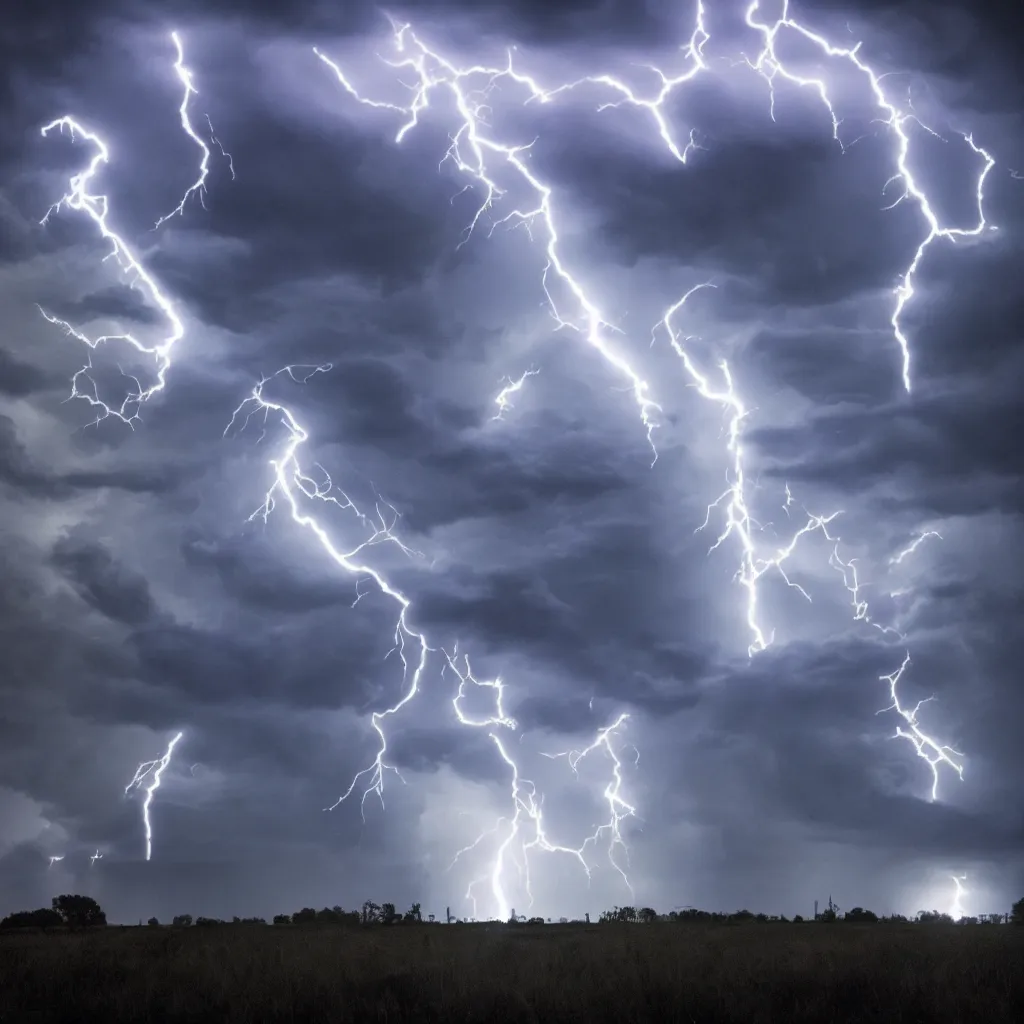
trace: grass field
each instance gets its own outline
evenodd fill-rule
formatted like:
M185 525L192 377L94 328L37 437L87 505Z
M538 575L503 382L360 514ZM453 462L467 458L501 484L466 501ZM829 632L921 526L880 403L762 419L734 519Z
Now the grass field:
M539 926L431 925L343 929L246 925L205 928L110 928L87 934L41 933L0 936L0 1018L2 1022L253 1022L547 1022L784 1022L1007 1022L1024 1020L1024 929L1010 926L957 926L813 924L684 925L662 922L648 925Z

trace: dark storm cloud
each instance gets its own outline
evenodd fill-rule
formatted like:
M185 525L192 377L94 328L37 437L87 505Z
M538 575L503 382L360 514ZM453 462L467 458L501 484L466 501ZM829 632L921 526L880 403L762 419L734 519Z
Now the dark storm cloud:
M0 349L0 392L11 397L26 397L34 392L43 390L48 382L48 376L36 366L18 360L5 349Z
M249 607L279 614L299 614L319 608L351 603L353 599L352 581L335 578L313 582L304 575L267 557L271 552L256 553L252 534L224 541L214 537L206 538L189 530L182 544L182 556L192 566L213 568L226 591L241 603Z
M100 317L143 324L153 324L160 323L162 316L161 312L147 304L139 290L130 288L126 285L116 288L112 288L90 294L72 302L63 301L57 309L49 311L69 323L87 323Z
M58 483L50 476L35 466L17 435L17 427L8 416L0 416L0 480L16 490L35 497L46 497L60 490Z
M982 403L962 392L915 400L914 404L829 413L815 418L809 425L817 444L807 445L807 425L801 428L799 441L792 431L768 427L751 434L760 447L778 460L771 474L788 479L826 482L838 490L878 483L896 478L913 484L913 496L891 496L892 503L915 506L936 515L961 515L996 510L1021 512L1021 457L1017 440L1024 428L1024 414L1017 394L995 384Z
M96 543L78 539L72 535L61 538L54 547L52 558L55 565L65 576L84 600L110 619L129 625L139 625L151 618L154 612L154 603L146 580L118 563L108 550Z
M0 342L0 472L4 493L4 743L0 745L0 821L20 836L0 874L36 880L49 854L109 845L109 871L139 848L138 806L116 800L138 762L158 756L174 729L187 733L159 797L157 873L102 894L114 917L217 908L218 863L263 865L261 882L236 870L237 913L263 909L268 885L284 899L357 902L406 877L433 900L448 892L453 841L506 815L509 772L486 732L455 722L453 677L435 650L416 699L389 721L389 752L409 785L386 772L386 812L352 803L322 814L377 749L368 714L397 700L409 682L392 647L397 605L337 569L279 505L267 523L246 518L263 499L284 434L274 416L220 435L254 381L288 363L333 364L301 386L278 376L265 393L294 407L312 439L304 453L372 515L375 502L419 557L382 544L366 554L411 596L410 621L448 651L457 640L481 680L500 673L520 729L507 737L568 841L594 827L610 762L598 751L574 774L540 752L583 748L623 710L632 715L618 751L644 820L636 839L639 891L656 906L674 903L682 860L707 871L706 903L724 906L772 890L788 913L809 883L786 873L832 841L819 870L869 885L865 856L962 869L975 862L1020 863L1024 835L1000 808L1019 805L1020 751L1012 729L1021 596L1008 571L1021 550L1016 380L1019 316L1012 240L1021 230L1005 167L991 193L1001 232L974 243L933 247L907 315L917 376L912 397L902 395L889 318L894 284L921 237L921 216L881 190L892 169L884 132L859 124L870 104L855 100L844 128L870 132L842 153L820 108L780 84L774 125L763 83L701 84L672 121L698 130L702 149L684 170L659 152L648 124L624 111L593 113L597 92L511 115L566 206L567 243L625 332L614 342L639 365L666 406L654 469L620 379L539 307L542 258L513 231L458 244L478 196L454 196L465 182L437 167L452 128L440 102L400 147L393 119L357 109L307 53L309 44L379 50L387 21L367 4L107 4L67 8L40 3L4 18L2 47L21 46L5 109L3 237L13 238L0 286L10 325ZM663 343L647 349L664 282L691 278L720 285L693 318L711 365L726 353L751 408L745 442L757 515L782 532L782 482L808 507L843 506L843 543L870 550L860 564L872 608L893 608L913 656L904 698L936 732L971 755L962 785L947 771L933 805L929 767L900 739L880 675L898 668L905 646L855 621L822 543L792 570L815 603L766 580L763 614L778 631L777 646L749 661L735 537L706 559L719 527L691 535L723 484L727 455L717 413L688 387ZM67 319L150 333L159 323L139 293L103 278L92 230L68 211L37 231L28 215L56 199L82 152L29 138L35 125L70 101L114 141L105 181L117 219L180 309L187 328L166 385L132 432L111 421L82 433L89 409L62 399L81 354L38 319L37 300ZM556 82L562 65L615 66L689 35L688 5L519 2L500 5L416 4L409 16L471 58L478 39L523 43L523 65ZM215 151L206 203L150 232L192 179L196 151L176 126L177 89L164 32L182 29L205 111L234 159L237 181ZM936 97L968 87L966 48L937 28L949 18L903 5L864 13L904 28L909 50L935 53ZM498 381L536 364L541 370L502 422L492 422ZM926 522L946 538L894 570L886 559ZM951 138L935 188L956 195L972 170ZM368 535L350 511L323 506L341 547ZM971 85L956 124L1009 102ZM730 53L728 9L714 6L715 45ZM999 151L1001 126L979 116L979 140ZM578 896L579 907L626 898L613 888ZM576 884L544 861L540 884ZM114 371L121 351L108 345L93 358ZM841 23L855 12L830 4L819 13ZM324 864L344 849L346 882ZM875 886L889 900L899 884L887 876ZM575 238L577 213L593 229Z
M102 468L77 470L58 473L48 470L34 461L19 438L15 424L9 417L0 415L0 479L18 491L36 498L66 499L77 493L109 488L135 494L160 494L168 492L186 481L193 473L188 467L160 466L120 466L108 469Z

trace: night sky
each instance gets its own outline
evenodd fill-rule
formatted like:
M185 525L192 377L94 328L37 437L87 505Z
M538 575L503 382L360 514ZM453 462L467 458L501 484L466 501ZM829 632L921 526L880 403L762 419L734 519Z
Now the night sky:
M361 95L409 104L414 71L393 69L393 39L387 17L366 3L15 3L2 32L3 97L0 134L0 913L74 890L96 896L114 922L177 914L264 915L375 900L474 913L466 886L488 876L513 812L511 771L488 731L518 764L523 805L541 808L548 842L578 849L610 813L604 795L620 762L622 851L605 831L584 851L592 880L572 853L529 851L534 914L579 917L617 904L808 914L831 894L842 909L951 910L955 875L966 875L966 913L1001 912L1024 893L1024 620L1020 258L1024 250L1024 95L1012 27L951 3L845 5L832 0L792 9L839 46L863 40L861 54L905 112L912 168L944 224L975 224L981 159L962 138L967 131L996 161L985 182L985 216L996 229L928 248L902 321L911 343L913 387L908 396L890 319L898 283L928 225L894 181L895 135L879 120L867 82L843 62L816 63L815 51L783 31L778 47L791 68L823 76L841 118L839 143L814 91L775 80L775 116L740 2L707 0L706 69L665 103L674 137L697 145L683 167L643 108L597 109L620 96L595 84L524 105L529 92L505 77L472 102L483 104L481 132L515 146L550 190L562 260L615 329L603 332L615 357L630 362L658 405L655 464L628 378L551 313L544 287L545 226L498 223L530 208L508 162L488 156L503 194L466 236L484 196L450 160L438 167L463 122L439 89L419 125L396 144L403 116L358 104L311 49L337 60ZM455 64L514 67L549 89L590 74L618 74L650 98L658 92L653 66L686 69L694 4L604 1L425 2L391 10ZM68 113L104 137L111 161L95 183L110 199L110 220L179 311L185 337L174 347L165 387L131 427L67 396L90 350L40 316L39 306L90 335L167 333L160 310L120 272L89 218L68 208L38 221L92 156L87 142L38 129ZM366 540L376 506L408 551L381 542L359 556L410 601L406 620L432 647L417 695L387 722L384 807L373 793L327 812L379 746L370 718L408 689L394 645L398 605L330 560L281 495L265 523L258 510L289 440L281 415L233 413L260 380L290 363L332 368L276 377L263 389L309 431L301 460L311 488L331 476L337 505L296 493L341 550ZM772 558L808 515L843 511L827 528L802 537L784 578L768 571L757 583L767 649L751 655L737 531L708 554L728 520L711 502L735 482L726 408L701 396L662 329L661 317L690 287L709 281L676 316L679 340L716 389L725 358L748 414L741 420L744 491L759 557ZM180 31L198 94L188 110L208 143L207 113L236 176L212 142L205 208L197 199L153 231L196 178L199 151L179 123L172 29ZM455 717L456 644L478 680L504 680L504 708L516 726L468 727ZM154 365L116 341L92 352L92 380L118 404L135 385L153 383ZM536 832L525 814L501 872L502 899L487 880L475 888L478 917L528 910L517 862ZM933 773L897 729L885 676L911 654L898 694L927 734L963 754ZM139 793L123 794L138 765L184 733L152 802L153 852L147 863ZM607 745L579 761L542 755L582 749L626 713ZM474 688L462 711L480 720L494 711L494 689ZM498 420L495 399L506 381L535 370ZM559 314L583 324L570 292L547 277ZM861 616L834 553L856 562ZM910 556L894 561L922 533L934 531Z

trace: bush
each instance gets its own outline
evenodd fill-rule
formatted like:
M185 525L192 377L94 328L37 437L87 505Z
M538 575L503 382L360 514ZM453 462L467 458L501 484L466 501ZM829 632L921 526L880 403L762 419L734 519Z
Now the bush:
M59 915L67 926L74 928L105 926L107 922L105 913L94 899L86 896L65 894L53 898L52 903L53 911Z

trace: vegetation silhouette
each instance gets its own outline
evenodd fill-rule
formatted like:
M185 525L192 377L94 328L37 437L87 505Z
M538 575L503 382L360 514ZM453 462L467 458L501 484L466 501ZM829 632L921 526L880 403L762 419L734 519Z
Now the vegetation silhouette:
M399 914L394 903L386 902L379 904L367 899L360 910L346 910L337 905L318 910L307 907L290 914L277 914L272 917L273 926L387 926L437 923L432 913L425 921L420 902L414 902L407 911ZM616 906L600 913L597 924L651 924L661 921L684 923L723 924L762 923L795 924L806 923L802 916L769 915L742 909L732 912L718 912L689 907L661 913L650 907ZM39 930L92 928L107 925L106 914L92 897L64 894L53 898L50 908L15 912L0 920L0 931L34 929ZM961 917L955 920L946 912L921 910L913 919L899 913L881 916L859 906L842 913L830 896L827 907L817 915L816 922L826 924L840 922L859 924L956 924L962 926L982 924L1024 924L1024 898L1015 902L1009 913ZM265 918L235 916L230 921L187 914L173 916L169 926L175 929L232 925L267 925ZM515 926L552 924L551 919L518 915L513 912L507 921L465 921L449 917L449 923ZM590 924L589 913L584 921L560 920L560 924ZM163 927L155 916L146 921L149 928Z
M401 914L393 903L366 901L360 909L306 908L271 918L218 919L180 914L164 925L154 918L139 926L108 926L102 908L90 897L63 895L48 908L12 914L0 921L0 1020L80 1021L250 1024L280 1020L340 1024L377 1020L393 1022L572 1022L639 1021L750 1024L904 1020L952 1024L968 1020L1007 1024L1024 1019L1024 926L1024 898L1007 913L954 920L936 911L882 917L859 906L842 913L832 900L815 922L742 910L724 914L687 907L660 914L650 907L612 907L595 921L559 922L513 914L504 922L434 921L416 902Z

